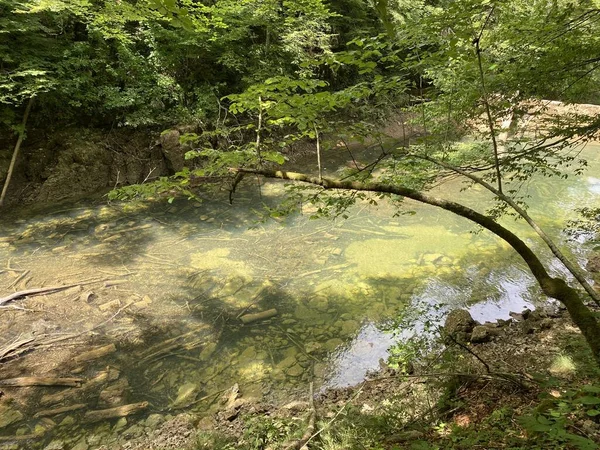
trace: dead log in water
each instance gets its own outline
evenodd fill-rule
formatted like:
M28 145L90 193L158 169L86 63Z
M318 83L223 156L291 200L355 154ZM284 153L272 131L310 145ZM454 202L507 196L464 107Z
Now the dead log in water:
M257 313L247 314L240 317L240 320L245 324L249 324L261 320L265 320L273 317L279 314L276 309L272 309L264 311Z
M95 422L108 419L124 417L135 414L147 408L148 406L148 402L142 402L101 410L89 411L85 413L84 418L85 422Z
M84 362L100 358L108 355L116 351L116 347L114 343L104 346L82 353L77 356L73 358L73 361L78 364Z
M39 386L62 386L79 387L83 380L80 378L66 378L44 377L19 377L21 378L16 378L0 380L0 386L20 387Z
M58 415L67 412L69 412L85 408L88 405L82 404L76 404L74 405L58 408L48 410L44 410L40 411L34 415L34 418L47 417Z

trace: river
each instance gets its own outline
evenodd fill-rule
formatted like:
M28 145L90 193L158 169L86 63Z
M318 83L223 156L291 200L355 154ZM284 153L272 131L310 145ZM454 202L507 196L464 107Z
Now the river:
M244 397L281 401L306 393L308 382L313 379L319 389L356 384L386 356L393 343L423 329L423 319L410 328L393 330L400 317L429 317L435 326L451 308L469 308L477 321L493 321L544 301L525 265L507 245L459 217L435 208L406 201L404 207L410 214L395 215L396 207L386 200L373 207L365 200L350 208L346 218L310 220L311 206L305 206L306 215L260 222L255 210L262 202L276 206L285 190L283 182L246 180L230 206L225 193L197 202L80 203L38 212L23 212L0 223L0 258L5 267L0 279L4 291L96 279L109 281L76 290L53 305L53 295L36 299L32 311L4 310L4 346L27 333L23 324L31 323L37 335L80 334L91 348L114 343L117 351L85 364L73 364L73 355L83 348L67 347L63 353L39 353L44 365L36 364L37 350L15 362L5 363L4 371L12 376L11 365L38 375L46 371L62 376L73 374L92 380L106 366L117 369L125 385L122 402L149 402L147 413L173 414L183 411L202 413L216 406L219 393L237 383ZM561 229L577 207L598 205L600 164L599 146L589 145L581 155L590 160L587 173L563 180L536 178L520 189L529 196L530 212L573 258L585 265L587 247L568 240ZM433 194L459 200L482 211L491 204L489 196L478 187L463 192L461 182L454 180L434 189ZM40 420L33 418L43 393L35 392L30 403L21 400L24 417L2 430L3 434L34 432ZM507 218L502 221L548 258L549 254L525 224ZM110 405L99 390L90 389L81 400L92 410ZM326 157L326 174L336 174L348 158L332 150ZM102 424L83 428L68 421L61 434L73 437L98 431ZM241 317L275 308L278 315L244 325ZM564 273L557 263L552 263L551 270Z

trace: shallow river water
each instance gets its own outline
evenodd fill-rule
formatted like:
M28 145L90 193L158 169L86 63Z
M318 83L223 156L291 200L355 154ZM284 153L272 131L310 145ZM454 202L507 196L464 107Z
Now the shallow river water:
M237 382L244 397L283 401L306 391L310 379L321 389L358 383L388 355L388 348L398 339L410 335L415 329L389 331L391 323L407 312L439 320L452 308L468 307L477 321L493 321L543 300L523 263L504 243L460 218L434 208L406 202L405 209L415 212L394 217L395 207L384 200L376 207L361 202L350 209L347 219L309 220L305 214L280 221L256 222L259 200L275 205L285 190L282 182L263 182L260 192L254 179L241 186L232 206L224 195L195 202L108 204L77 204L37 214L31 213L0 222L0 261L8 268L28 269L35 276L25 288L36 287L40 278L46 285L75 282L95 277L114 280L101 290L90 290L72 313L72 326L110 322L105 332L92 333L99 346L114 341L117 351L78 371L89 376L101 367L116 367L126 378L127 403L149 401L146 413L205 412L221 392ZM600 186L600 158L594 157L599 147L590 145L584 152L591 164L585 175L562 180L537 179L521 189L530 196L531 212L574 258L585 264L586 247L566 240L560 229L576 207L599 204ZM485 210L489 197L478 188L463 192L458 181L446 183L432 193ZM536 237L522 224L506 218L503 222L546 255ZM343 166L345 157L331 153L325 174L333 174ZM275 308L277 314L270 318L244 324L243 317ZM35 419L12 425L21 435L36 427ZM10 285L13 278L0 278L3 295L18 287ZM101 408L98 399L88 399L93 408ZM557 263L552 270L563 272Z

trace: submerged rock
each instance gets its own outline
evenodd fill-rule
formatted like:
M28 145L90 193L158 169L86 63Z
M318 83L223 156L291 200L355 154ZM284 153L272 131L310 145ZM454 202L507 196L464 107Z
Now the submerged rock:
M304 373L304 369L301 365L297 364L296 364L284 372L289 376L292 377L297 377L303 374Z
M344 335L350 335L356 332L359 327L360 326L358 322L354 320L348 320L341 323L341 333Z
M156 428L158 425L164 421L164 417L160 414L152 414L146 419L145 424L145 426L152 429Z
M23 415L19 410L13 409L10 405L6 404L0 404L0 429L8 426L14 423L23 419Z
M70 450L88 450L89 448L89 447L84 438L83 438Z
M325 344L325 348L329 351L334 351L335 349L343 344L342 340L338 338L332 338L334 339L329 339Z
M241 363L242 362L246 362L254 360L256 358L257 354L256 350L254 346L249 346L251 347L248 347L243 351L239 357Z
M176 400L172 403L171 407L175 408L184 406L188 403L194 398L198 388L195 383L188 382L183 385L179 387L177 396Z
M277 364L277 368L282 369L286 369L291 367L295 365L296 363L296 358L293 356L289 356L287 357Z
M62 450L66 448L65 445L64 441L60 440L52 440L45 448L44 446L44 450Z

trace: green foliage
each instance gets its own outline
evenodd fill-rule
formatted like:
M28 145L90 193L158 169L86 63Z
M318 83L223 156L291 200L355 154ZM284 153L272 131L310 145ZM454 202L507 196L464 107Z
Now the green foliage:
M189 182L189 176L187 170L177 175L184 179L179 182L174 183L173 178L165 177L161 177L157 180L152 182L137 185L125 186L113 190L108 193L108 201L128 201L145 199L164 198L170 203L178 196L185 196L191 200L202 201L197 195L188 188Z
M594 236L600 232L600 208L595 208L585 207L577 210L579 214L579 218L569 221L566 226L565 231L571 236L575 238L582 236Z
M521 417L519 421L531 436L539 442L546 442L554 448L563 448L566 444L582 450L598 449L598 445L587 437L581 435L577 428L573 426L574 422L590 418L595 418L600 415L600 386L587 385L578 390L570 390L560 393L559 397L547 395L532 414Z

